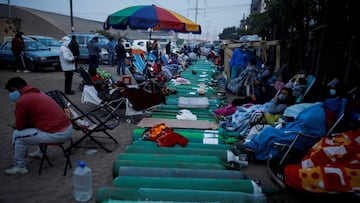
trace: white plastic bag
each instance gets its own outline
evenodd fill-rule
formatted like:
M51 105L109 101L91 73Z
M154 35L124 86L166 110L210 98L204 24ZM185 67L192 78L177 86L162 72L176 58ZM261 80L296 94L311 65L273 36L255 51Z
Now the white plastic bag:
M186 109L181 109L183 110L180 110L176 116L177 119L182 120L197 120L197 116L191 113L192 112Z

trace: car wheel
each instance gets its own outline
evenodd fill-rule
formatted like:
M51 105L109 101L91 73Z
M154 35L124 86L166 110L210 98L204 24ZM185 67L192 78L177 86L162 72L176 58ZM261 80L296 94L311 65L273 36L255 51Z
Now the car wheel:
M105 64L105 61L100 55L99 60L99 64Z
M32 72L34 72L36 69L34 62L30 60L28 60L26 64L26 69Z
M55 65L55 70L58 71L62 71L61 65L57 65L56 67Z

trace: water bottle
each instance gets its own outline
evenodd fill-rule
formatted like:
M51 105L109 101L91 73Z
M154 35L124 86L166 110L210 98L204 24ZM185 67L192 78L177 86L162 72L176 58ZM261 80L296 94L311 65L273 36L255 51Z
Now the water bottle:
M73 181L74 197L76 201L84 202L90 200L92 196L92 170L88 167L87 167L85 162L81 161L78 163L78 167L74 170L73 179Z

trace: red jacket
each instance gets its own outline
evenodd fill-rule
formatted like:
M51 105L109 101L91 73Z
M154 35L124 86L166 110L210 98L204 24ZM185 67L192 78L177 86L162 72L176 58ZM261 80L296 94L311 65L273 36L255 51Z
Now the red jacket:
M20 91L21 95L20 99L16 103L15 115L16 125L16 129L21 130L28 128L37 128L45 132L53 133L62 131L66 128L70 126L71 122L65 114L62 108L50 97L43 92L36 88L29 85L24 87Z
M12 45L11 50L15 53L19 54L24 50L25 46L23 42L20 38L14 38L12 41Z

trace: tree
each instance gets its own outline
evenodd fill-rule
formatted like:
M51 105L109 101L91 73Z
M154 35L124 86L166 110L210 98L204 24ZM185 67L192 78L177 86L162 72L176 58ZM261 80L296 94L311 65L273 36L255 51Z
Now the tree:
M265 39L281 41L281 63L289 65L288 75L291 75L299 69L305 69L308 73L316 76L319 81L328 81L337 76L346 83L358 80L354 77L359 74L359 33L356 29L356 19L359 19L359 12L356 11L356 6L354 1L347 0L341 1L315 0L295 0L291 1L285 0L266 0L266 12L259 14L250 15L249 20L249 32L258 34Z
M240 36L239 28L236 28L234 25L233 27L229 27L224 29L222 33L219 34L219 38L222 39L234 40L238 40Z

